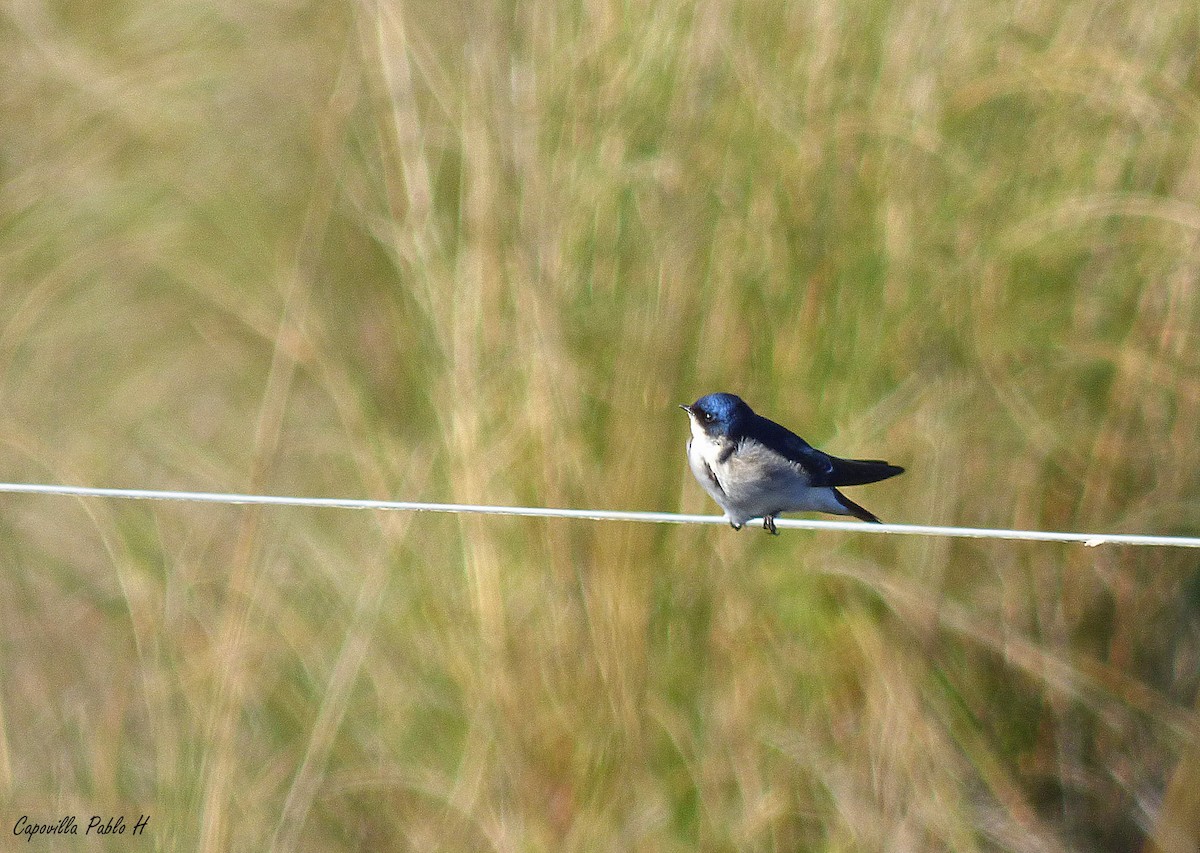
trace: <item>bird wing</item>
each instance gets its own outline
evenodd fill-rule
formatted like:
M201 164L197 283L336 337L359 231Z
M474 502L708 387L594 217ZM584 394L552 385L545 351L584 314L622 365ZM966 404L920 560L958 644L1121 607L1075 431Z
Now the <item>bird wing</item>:
M902 473L904 469L881 460L861 460L843 459L820 451L786 428L766 418L756 415L756 420L748 432L755 438L802 467L810 475L812 486L850 486L876 482Z
M834 468L829 485L838 486L851 486L871 483L886 479L903 473L905 469L900 466L892 465L882 460L859 460L843 459L830 456Z

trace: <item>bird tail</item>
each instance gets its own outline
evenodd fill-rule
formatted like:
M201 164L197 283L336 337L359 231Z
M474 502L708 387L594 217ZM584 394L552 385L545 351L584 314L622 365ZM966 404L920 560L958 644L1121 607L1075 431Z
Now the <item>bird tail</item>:
M833 489L833 493L837 500L846 511L846 514L851 515L865 522L876 523L882 523L879 518L869 511L851 500L844 495L837 489Z

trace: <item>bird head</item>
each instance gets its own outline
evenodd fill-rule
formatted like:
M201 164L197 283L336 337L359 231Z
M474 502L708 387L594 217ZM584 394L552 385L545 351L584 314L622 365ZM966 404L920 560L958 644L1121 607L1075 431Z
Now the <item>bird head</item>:
M711 438L732 437L739 432L745 422L753 413L749 406L736 395L725 393L714 393L702 397L692 404L680 406L689 416L693 425Z

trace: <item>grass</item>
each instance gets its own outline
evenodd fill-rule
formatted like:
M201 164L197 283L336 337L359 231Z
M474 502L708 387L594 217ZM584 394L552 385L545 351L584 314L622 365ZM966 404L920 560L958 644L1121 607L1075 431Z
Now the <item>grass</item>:
M860 3L509 3L215 4L126 2L9 6L0 35L0 371L0 476L7 480L635 509L713 510L684 465L682 401L729 389L834 453L887 456L910 472L854 496L889 521L1195 534L1200 487L1200 300L1197 19L1191 5ZM1200 616L1195 556L1185 552L687 528L8 498L0 511L0 822L148 814L155 849L1191 851ZM128 837L39 839L43 849L131 849Z

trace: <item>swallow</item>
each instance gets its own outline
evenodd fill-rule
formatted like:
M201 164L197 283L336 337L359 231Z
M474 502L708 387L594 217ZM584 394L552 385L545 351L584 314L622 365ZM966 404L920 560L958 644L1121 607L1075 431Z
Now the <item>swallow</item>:
M810 511L855 517L866 522L881 523L878 517L840 492L839 487L874 483L903 473L904 468L879 460L841 459L818 450L786 428L754 412L742 399L730 393L714 393L702 397L692 404L679 406L689 415L691 433L687 445L688 464L698 482L722 508L731 527L738 530L749 520L762 517L764 529L777 536L775 520L780 513Z

